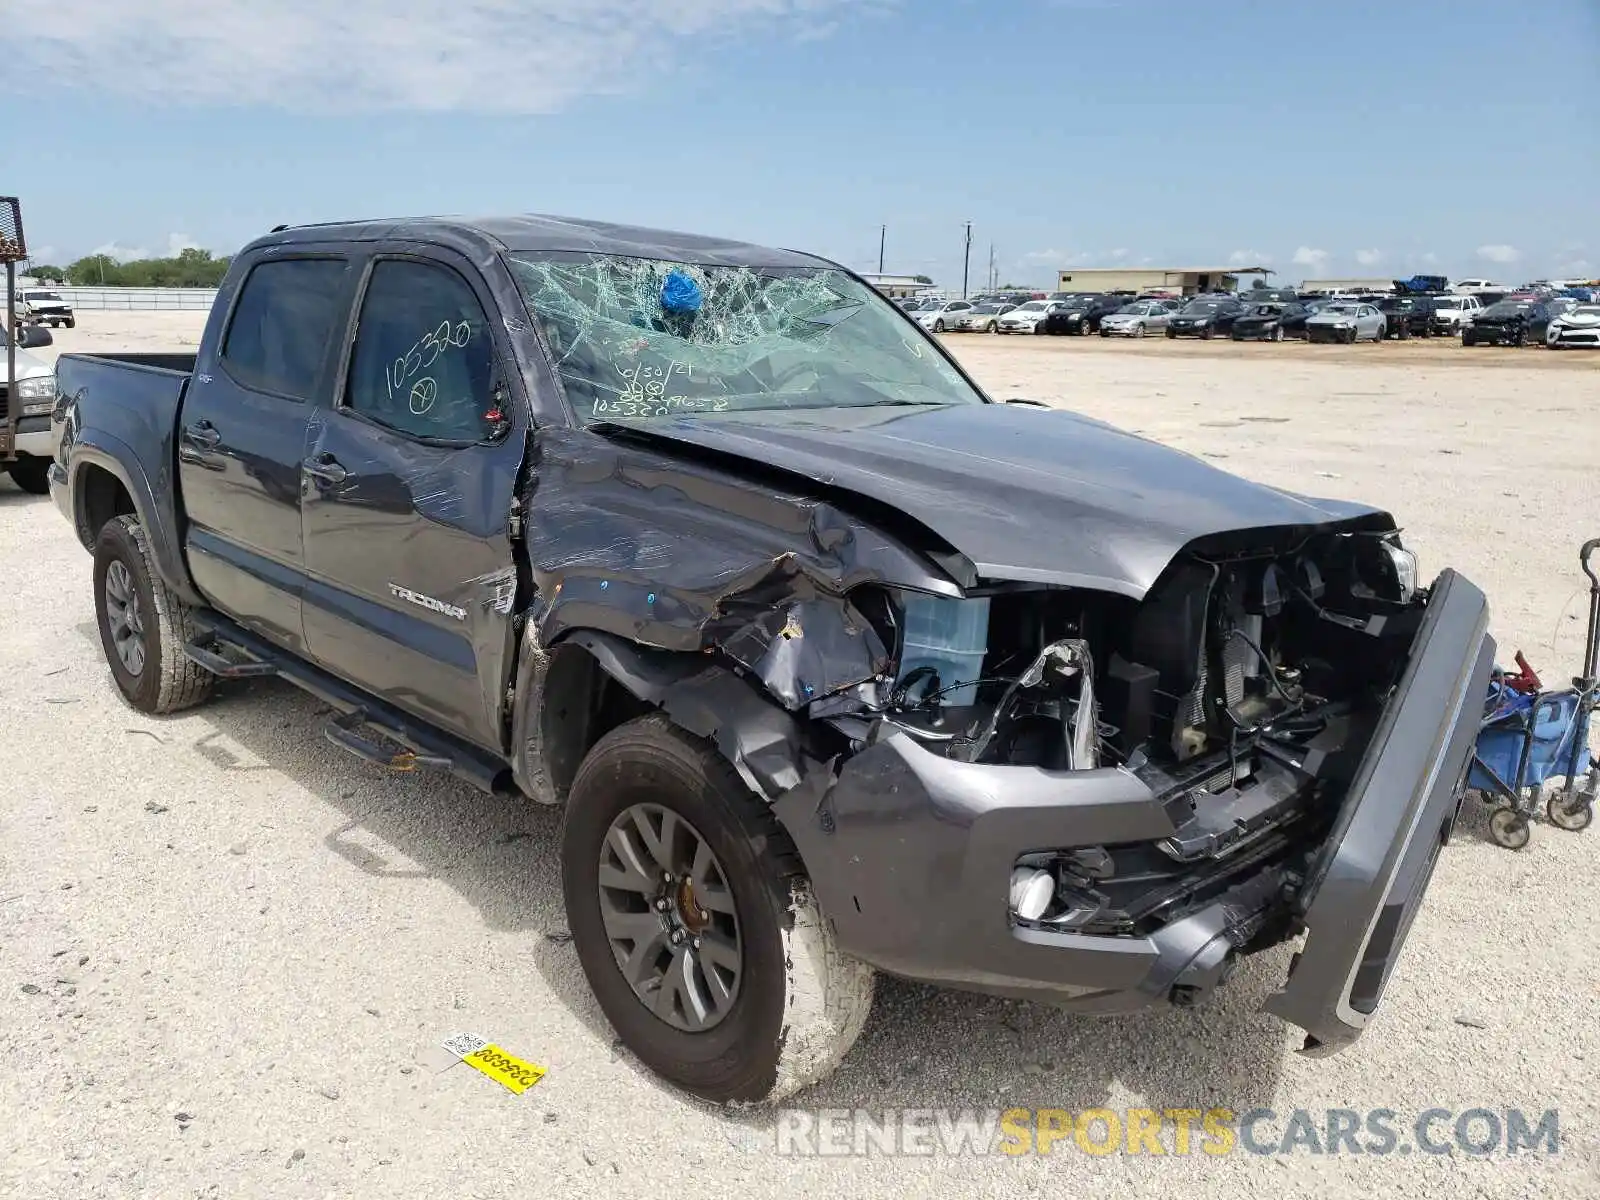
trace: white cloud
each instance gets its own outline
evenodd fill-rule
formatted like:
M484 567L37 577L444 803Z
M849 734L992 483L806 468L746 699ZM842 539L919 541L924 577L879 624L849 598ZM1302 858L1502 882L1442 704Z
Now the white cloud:
M1423 253L1420 257L1420 261L1428 265L1437 265L1439 261L1439 256L1432 251Z
M1052 248L1042 250L1030 251L1022 255L1021 261L1028 263L1050 263L1059 265L1072 261L1069 253Z
M202 249L199 243L186 234L178 233L168 233L167 257L177 257L184 249Z
M1363 266L1375 266L1383 260L1384 256L1383 251L1376 249L1361 249L1356 251L1354 256L1357 263Z
M30 264L37 265L52 265L58 251L53 245L28 249Z
M1228 256L1229 265L1240 266L1266 265L1273 262L1272 256L1253 249L1240 249L1234 251Z
M124 247L113 241L97 247L89 253L93 255L104 255L120 262L128 262L146 259L153 257L148 249L141 247Z
M1328 251L1302 245L1297 248L1292 258L1294 264L1320 270L1326 267L1329 257Z
M1109 252L1108 257L1113 260L1120 260L1126 258L1130 251L1126 248L1115 248Z
M238 0L75 0L71 5L30 7L23 37L10 39L7 77L16 80L48 75L60 86L87 85L150 102L268 106L302 111L399 110L551 113L578 96L623 93L670 66L680 45L703 54L708 40L766 26L793 37L828 37L832 17L851 15L848 0L525 0Z
M1518 261L1522 255L1516 247L1505 244L1487 244L1477 248L1477 255L1481 258L1497 264L1512 264Z

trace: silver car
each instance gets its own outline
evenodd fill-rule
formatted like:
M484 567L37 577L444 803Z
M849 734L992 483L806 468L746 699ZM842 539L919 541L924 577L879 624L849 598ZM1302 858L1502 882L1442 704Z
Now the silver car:
M1342 301L1327 305L1308 319L1306 323L1307 340L1311 342L1336 342L1353 343L1364 338L1380 342L1385 338L1387 322L1382 312L1373 305L1351 301Z
M991 302L977 305L957 315L955 319L950 325L950 329L968 332L981 332L994 333L998 332L1000 318L1019 306L1008 303Z
M1171 318L1173 310L1168 304L1158 300L1137 300L1123 306L1115 312L1102 318L1100 326L1100 337L1121 336L1142 338L1149 332L1160 332L1165 330Z
M941 333L956 326L957 321L974 307L969 301L929 300L910 315L927 329L936 333Z

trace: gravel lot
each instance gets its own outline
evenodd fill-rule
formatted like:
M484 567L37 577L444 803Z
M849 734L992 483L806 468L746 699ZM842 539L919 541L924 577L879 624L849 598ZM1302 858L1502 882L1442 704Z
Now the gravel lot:
M713 1113L660 1085L614 1046L563 934L554 814L427 776L382 776L324 742L317 703L284 684L230 684L210 706L176 719L147 719L117 700L98 647L90 599L90 562L50 503L0 482L0 906L0 1194L19 1196L478 1196L672 1193L679 1196L928 1194L1097 1196L1182 1188L1184 1196L1349 1195L1595 1196L1600 1190L1598 838L1541 827L1520 855L1492 846L1477 808L1444 858L1375 1028L1352 1050L1326 1062L1301 1059L1286 1028L1255 1010L1287 965L1287 949L1252 959L1212 1008L1103 1020L885 982L863 1038L836 1077L797 1099L808 1108L963 1106L1321 1108L1560 1110L1560 1154L1490 1155L1089 1157L1064 1143L1048 1158L778 1158L771 1115ZM1342 348L971 336L950 343L991 391L1072 406L1275 484L1386 505L1399 515L1428 572L1454 564L1488 590L1504 659L1520 646L1550 682L1575 671L1582 643L1576 545L1600 532L1600 357L1412 343ZM196 342L204 314L86 314L53 348L178 348ZM461 1065L446 1071L436 1043L468 1029L550 1069L540 1085L519 1098Z

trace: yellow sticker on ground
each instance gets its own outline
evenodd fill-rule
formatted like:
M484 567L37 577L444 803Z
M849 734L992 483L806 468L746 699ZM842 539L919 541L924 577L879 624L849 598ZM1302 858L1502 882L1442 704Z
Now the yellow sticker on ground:
M496 1045L488 1044L464 1056L463 1061L517 1094L521 1094L539 1082L547 1072L544 1068L524 1061L508 1054Z

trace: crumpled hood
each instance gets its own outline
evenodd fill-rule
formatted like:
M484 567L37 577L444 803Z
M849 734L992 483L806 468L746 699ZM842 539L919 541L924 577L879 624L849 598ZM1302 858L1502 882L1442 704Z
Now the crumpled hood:
M1182 547L1199 538L1237 530L1274 528L1306 531L1353 519L1389 527L1386 515L1364 506L1300 497L1222 472L1204 461L1077 414L1022 405L986 405L831 408L715 414L591 426L596 432L625 431L663 444L695 447L765 464L894 508L936 534L973 563L982 578L1091 587L1141 598Z

